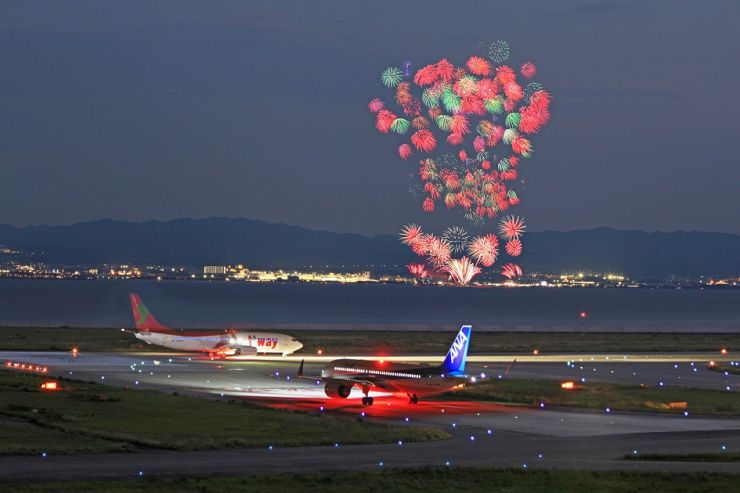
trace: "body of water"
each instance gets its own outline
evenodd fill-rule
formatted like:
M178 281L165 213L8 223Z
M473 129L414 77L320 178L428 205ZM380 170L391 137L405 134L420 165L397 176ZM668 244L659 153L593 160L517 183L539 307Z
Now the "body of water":
M740 290L580 289L529 288L525 289L488 289L376 284L346 285L294 283L242 283L183 281L139 281L0 280L0 326L25 326L129 327L133 325L127 293L137 292L161 323L181 328L224 328L231 327L364 329L368 328L452 330L463 323L472 323L477 330L575 330L740 332ZM579 317L580 311L588 312L586 320Z

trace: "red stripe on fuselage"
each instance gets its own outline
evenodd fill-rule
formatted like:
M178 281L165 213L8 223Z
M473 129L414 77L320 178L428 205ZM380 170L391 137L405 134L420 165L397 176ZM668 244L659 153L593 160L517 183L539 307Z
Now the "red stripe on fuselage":
M232 334L230 331L222 330L180 330L167 328L165 329L153 330L141 329L136 332L147 332L185 337L203 337L219 335Z

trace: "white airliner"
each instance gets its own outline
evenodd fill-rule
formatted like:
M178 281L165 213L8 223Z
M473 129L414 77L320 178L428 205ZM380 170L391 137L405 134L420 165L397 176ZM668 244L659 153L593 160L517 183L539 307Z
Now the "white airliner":
M442 364L438 366L422 366L374 360L340 359L332 361L322 370L320 377L304 377L303 372L303 360L298 371L298 377L324 381L326 395L335 398L348 398L354 386L359 387L365 395L362 399L362 405L373 405L373 398L368 395L371 390L375 390L405 394L413 405L418 403L418 396L443 393L469 381L465 373L465 366L472 328L469 324L461 327Z
M165 326L159 323L141 300L137 294L131 293L130 300L136 329L134 333L135 337L147 343L177 350L199 352L206 352L211 359L240 355L254 355L261 353L289 355L303 347L302 343L290 336L278 333L226 330L209 330L201 331L174 329Z

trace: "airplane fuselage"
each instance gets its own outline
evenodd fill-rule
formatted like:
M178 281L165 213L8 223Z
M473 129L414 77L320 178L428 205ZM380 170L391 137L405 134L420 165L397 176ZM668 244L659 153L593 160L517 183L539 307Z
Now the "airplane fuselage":
M301 348L302 344L288 335L276 333L238 331L234 332L216 331L189 331L153 332L141 330L134 333L137 338L147 343L183 351L216 352L225 350L227 355L240 353L290 354Z
M422 395L439 394L458 387L467 381L465 377L446 374L441 366L422 366L399 363L350 359L339 359L331 362L321 371L322 378L338 381L345 380L351 381L364 380L375 382L382 382L382 389L393 392L408 394Z

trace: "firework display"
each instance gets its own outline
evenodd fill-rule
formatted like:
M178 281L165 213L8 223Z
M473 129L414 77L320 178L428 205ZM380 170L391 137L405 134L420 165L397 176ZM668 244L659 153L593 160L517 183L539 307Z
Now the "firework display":
M521 199L515 188L519 181L523 161L534 156L534 145L531 139L550 119L551 95L534 78L539 72L532 61L523 61L517 70L507 65L512 50L506 41L498 40L480 46L480 53L472 55L459 67L445 58L412 71L408 62L401 67L390 66L381 72L380 80L385 87L393 91L393 97L386 102L376 97L369 102L368 109L375 114L375 127L382 134L394 135L398 143L397 153L402 160L417 159L420 185L411 188L420 190L421 209L429 214L440 208L459 210L464 219L474 226L483 227L519 203ZM429 278L435 273L443 273L458 284L467 284L485 267L492 267L499 257L499 241L505 242L502 250L510 257L519 257L523 252L522 235L526 227L522 218L509 214L499 221L497 232L473 237L461 226L450 226L439 236L426 233L417 225L406 225L400 238L415 254L425 257L430 268L421 269L422 264L409 264L409 271L418 278ZM500 272L505 278L512 279L523 275L520 266L509 263Z
M425 279L429 277L429 272L424 264L408 264L407 267L410 273L414 276L419 279Z

